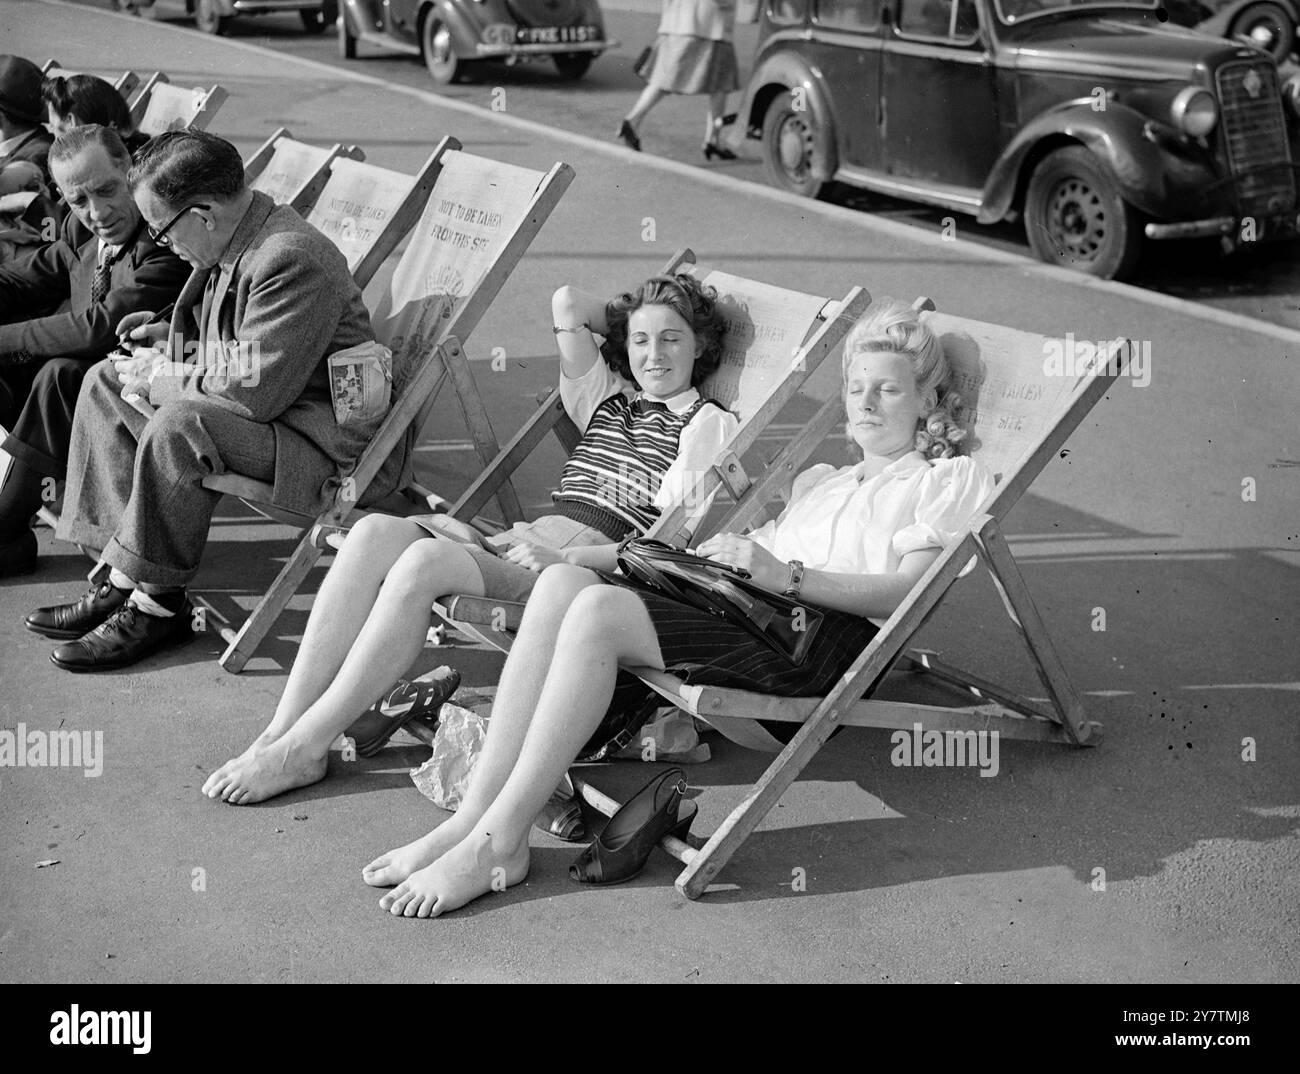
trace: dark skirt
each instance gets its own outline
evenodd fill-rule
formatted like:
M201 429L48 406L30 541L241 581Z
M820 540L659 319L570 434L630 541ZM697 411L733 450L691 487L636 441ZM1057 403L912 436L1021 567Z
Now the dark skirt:
M831 609L817 608L825 617L801 665L795 665L741 627L711 613L681 603L623 577L599 572L607 582L637 591L654 625L666 669L690 684L726 687L786 697L822 696L829 692L879 630L870 620ZM655 710L658 695L642 684L640 694L632 684L640 681L621 675L616 701L592 740L606 739L620 731L629 737L641 728L638 722L629 735L625 728L635 721L625 713L637 702L650 705L641 722ZM784 721L757 721L771 736L781 742L789 742L801 725ZM621 705L625 715L621 725L614 710Z

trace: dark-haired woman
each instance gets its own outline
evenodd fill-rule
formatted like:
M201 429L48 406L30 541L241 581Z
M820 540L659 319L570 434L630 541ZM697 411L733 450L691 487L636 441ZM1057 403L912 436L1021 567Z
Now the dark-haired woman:
M78 126L95 124L115 129L128 149L133 153L149 139L135 130L127 103L119 92L107 82L93 75L77 74L68 76L47 78L42 85L41 95L47 112L47 126L56 137Z
M354 526L320 590L285 691L269 726L242 755L226 763L204 783L204 794L235 804L250 804L324 777L329 744L406 671L424 646L433 601L456 592L513 601L526 600L543 568L560 562L613 570L617 542L629 533L645 533L665 505L690 498L697 481L738 426L734 414L700 397L697 387L720 361L722 320L713 292L688 275L653 278L608 302L566 286L553 296L554 331L561 359L561 393L567 412L585 434L564 469L552 514L507 533L504 551L475 540L449 539L447 524L370 514ZM708 505L693 504L696 519ZM594 337L607 339L603 353Z

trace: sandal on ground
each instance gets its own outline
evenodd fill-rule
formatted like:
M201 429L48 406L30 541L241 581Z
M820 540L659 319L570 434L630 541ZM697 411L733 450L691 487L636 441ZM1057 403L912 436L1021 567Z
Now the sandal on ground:
M580 883L605 884L619 883L633 878L643 869L653 849L666 834L684 840L698 811L695 802L681 800L687 786L682 769L674 767L657 776L624 804L611 818L601 833L570 867L570 878Z
M432 729L436 728L441 707L454 694L460 683L460 673L449 666L442 666L411 681L401 679L383 696L368 708L344 733L354 741L357 754L363 757L372 756L384 746L399 729L418 721Z
M571 797L564 797L557 791L547 802L534 821L534 827L545 834L569 842L585 842L587 838L586 826L578 799Z

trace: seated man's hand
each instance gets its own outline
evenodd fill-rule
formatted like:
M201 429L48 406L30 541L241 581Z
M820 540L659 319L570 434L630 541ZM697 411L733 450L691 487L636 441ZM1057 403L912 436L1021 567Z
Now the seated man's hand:
M166 341L170 325L164 322L154 320L155 315L151 312L142 311L125 315L119 322L116 328L116 334L125 345L136 344L146 347L157 347Z
M166 356L162 351L147 347L136 347L132 357L124 357L114 360L114 366L118 379L122 386L120 393L123 399L136 397L148 400L151 376L166 363Z
M538 573L553 564L567 562L561 552L548 547L521 542L505 552L503 558Z

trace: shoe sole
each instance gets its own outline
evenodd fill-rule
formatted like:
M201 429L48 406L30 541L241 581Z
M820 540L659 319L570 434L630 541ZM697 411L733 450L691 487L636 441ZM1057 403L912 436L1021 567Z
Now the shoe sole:
M25 622L26 629L35 634L55 640L78 640L100 623L88 628L80 633L68 630L59 630L55 628L44 628Z
M50 653L50 660L57 667L71 673L93 673L133 666L154 655L168 648L180 646L194 640L196 635L191 631L165 640L141 655L129 660L119 660L86 665L77 665L64 663L57 659L54 653Z

